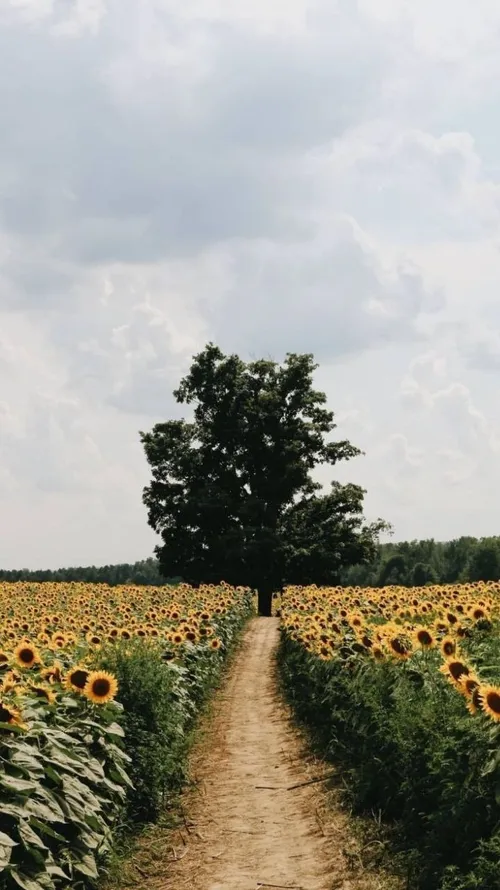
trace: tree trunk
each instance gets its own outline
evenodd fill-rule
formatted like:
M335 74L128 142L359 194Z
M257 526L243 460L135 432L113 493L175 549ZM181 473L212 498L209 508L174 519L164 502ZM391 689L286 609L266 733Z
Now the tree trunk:
M260 616L270 617L272 614L272 603L273 589L271 584L267 583L264 583L258 587L258 611Z

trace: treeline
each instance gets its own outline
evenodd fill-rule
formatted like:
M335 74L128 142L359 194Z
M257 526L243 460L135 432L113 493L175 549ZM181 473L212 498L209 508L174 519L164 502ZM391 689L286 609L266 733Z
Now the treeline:
M374 561L345 568L338 579L332 579L332 583L378 587L394 584L405 586L423 586L427 584L500 579L500 536L483 538L463 537L447 542L440 542L430 539L380 544ZM57 570L0 570L0 581L77 581L115 585L133 584L138 585L159 585L182 581L180 577L166 579L161 576L158 559L152 557L132 564L62 568Z
M369 563L349 567L342 572L341 584L346 585L355 585L381 587L386 585L421 586L428 584L496 580L500 579L500 537L491 537L477 538L464 536L447 542L440 542L430 539L390 543L379 545L376 559Z
M35 582L52 581L62 581L66 582L75 581L94 583L106 583L113 586L130 584L139 585L161 585L167 582L160 574L157 558L152 557L132 564L122 564L99 566L75 567L63 568L55 570L31 570L27 569L11 570L0 570L0 581L14 582L19 581L31 581ZM169 579L170 584L181 579Z

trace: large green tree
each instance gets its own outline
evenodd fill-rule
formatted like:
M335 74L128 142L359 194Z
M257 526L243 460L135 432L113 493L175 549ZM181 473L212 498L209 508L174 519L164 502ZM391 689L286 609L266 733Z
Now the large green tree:
M316 466L353 458L362 452L348 441L331 441L329 437L335 428L334 413L326 408L326 395L313 388L314 361L311 354L288 354L283 364L264 359L245 363L236 355L225 355L211 343L193 359L192 367L173 394L179 404L194 405L193 420L173 420L156 424L150 432L140 434L153 477L143 496L151 526L163 540L156 550L164 576L182 576L191 583L217 583L221 580L258 589L260 614L271 614L272 593L287 583L336 582L343 566L373 558L379 533L387 525L381 521L365 525L362 512L364 490L358 486L334 484L326 495L311 475Z

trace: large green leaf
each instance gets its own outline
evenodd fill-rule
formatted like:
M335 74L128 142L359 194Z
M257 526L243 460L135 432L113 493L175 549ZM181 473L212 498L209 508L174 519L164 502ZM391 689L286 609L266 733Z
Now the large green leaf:
M61 808L60 807L56 808L49 805L45 802L32 798L26 802L25 809L26 813L44 821L51 822L64 823L66 820Z
M24 844L29 847L32 846L37 847L44 850L48 849L46 845L28 822L23 820L17 826L19 834Z
M98 878L98 872L95 859L93 855L89 853L84 856L79 860L74 862L74 868L79 872L89 877L96 879Z
M37 788L37 783L33 781L30 781L13 776L0 773L0 785L12 791L16 791L23 794L35 791Z
M34 778L41 778L44 774L44 769L40 759L35 756L29 751L25 750L29 746L23 746L23 750L15 750L10 759L10 762L30 775Z
M55 864L49 863L46 866L47 873L52 877L59 877L67 881L70 880L68 876L61 867Z
M26 732L25 728L22 727L15 724L12 724L0 721L0 730L7 730L12 733L21 734Z
M51 827L35 817L30 817L30 823L33 827L38 829L41 833L56 840L60 842L67 843L67 839L62 835L56 831Z
M16 884L25 890L46 890L47 884L42 884L37 880L21 872L16 869L11 869L10 874Z

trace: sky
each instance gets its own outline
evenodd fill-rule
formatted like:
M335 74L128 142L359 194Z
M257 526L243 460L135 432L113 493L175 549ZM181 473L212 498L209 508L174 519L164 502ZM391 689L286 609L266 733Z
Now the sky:
M334 469L335 478L365 486L367 519L382 517L394 524L394 539L500 534L500 4L493 0L197 0L2 0L0 10L0 567L34 568L129 562L150 556L157 539L148 525L141 491L150 479L138 432L183 412L171 395L193 357L209 340L247 359L265 356L281 361L287 352L313 352L319 365L316 380L336 415L338 437L352 439L366 454Z

